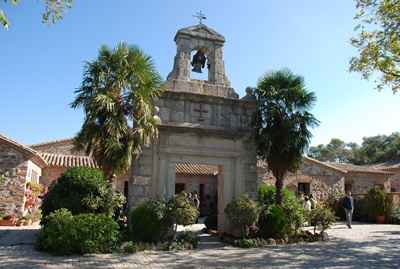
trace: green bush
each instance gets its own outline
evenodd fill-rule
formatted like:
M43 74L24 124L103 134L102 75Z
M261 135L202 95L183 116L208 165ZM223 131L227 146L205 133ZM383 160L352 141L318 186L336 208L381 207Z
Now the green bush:
M186 193L181 193L176 195L167 202L167 217L171 219L174 224L185 225L183 226L194 224L199 216L199 212L197 208L193 206L187 197Z
M376 216L381 215L385 215L386 211L386 202L387 204L386 198L387 200L384 190L376 187L369 190L365 198L367 203L368 209L368 217L370 221L375 221Z
M262 204L267 206L275 204L276 188L275 186L269 184L263 183L262 182L258 188L258 201ZM295 193L290 192L287 188L283 188L282 193L283 201L290 199L294 199L296 198L294 194Z
M225 211L226 216L227 214L228 221L232 224L236 226L240 229L241 237L244 238L248 236L250 228L253 225L257 222L259 215L259 208L256 202L252 200L246 195L242 195L238 198L233 200L226 206Z
M110 216L103 214L82 214L74 215L68 210L63 208L55 211L47 217L46 225L41 229L38 236L37 245L39 249L56 254L71 254L75 253L79 254L90 253L106 253L110 252L116 247L119 237L118 225Z
M321 227L321 234L333 224L336 220L334 212L329 208L325 207L317 207L313 209L312 209L310 213L310 221L314 226L314 235L316 232L317 227Z
M276 205L272 205L269 207L264 209L260 215L260 218L258 224L259 229L258 234L263 238L281 238L289 233L289 228L290 224L286 217L285 213L282 207Z
M129 213L128 223L130 239L134 241L141 242L159 242L162 238L162 228L161 226L165 217L166 210L165 203L161 201L155 201L151 200L143 202L136 207L131 209ZM172 224L171 227L172 230Z
M293 193L284 188L283 193L283 198L282 203L279 207L275 205L275 196L276 190L275 186L265 184L261 184L258 190L258 200L262 206L260 217L258 222L259 234L264 238L270 238L268 237L278 238L295 234L303 224L305 220L303 205L302 204Z
M390 220L391 223L394 224L400 224L400 207L396 207L398 208L393 209L391 213Z
M129 232L131 240L142 242L156 242L169 240L175 238L177 225L189 225L195 223L199 214L198 210L191 204L184 192L183 193L173 197L167 201L162 200L146 201L130 211L129 216Z
M121 195L114 192L109 184L105 179L101 170L93 168L80 167L76 167L68 170L55 182L50 186L49 191L44 198L41 208L43 217L47 216L52 212L61 208L66 208L74 215L84 213L103 213L112 216L121 209L124 202L124 200Z

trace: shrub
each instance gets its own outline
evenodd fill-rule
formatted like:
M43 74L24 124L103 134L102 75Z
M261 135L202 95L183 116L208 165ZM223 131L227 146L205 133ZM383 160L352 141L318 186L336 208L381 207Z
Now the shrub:
M293 193L284 188L283 195L282 205L278 207L275 204L275 196L276 190L275 186L265 184L261 184L258 190L258 199L262 206L262 211L258 223L260 236L267 238L272 237L277 238L287 236L294 235L303 224L305 219L303 206Z
M135 241L152 242L167 241L165 240L175 239L177 225L187 225L194 224L198 217L199 211L190 202L185 194L183 193L173 197L167 201L160 200L146 201L130 211L129 218L129 230L130 238Z
M256 202L252 200L246 195L241 195L238 199L234 199L227 205L225 209L225 213L230 223L237 226L240 229L241 237L244 238L248 236L250 227L256 223L258 219L259 215L259 208Z
M178 242L182 242L182 243L190 245L189 249L190 248L197 248L199 240L199 239L196 233L189 231L188 232L184 232L178 235L177 240Z
M156 246L150 243L136 242L128 241L130 242L126 242L121 245L121 249L123 253L134 253L147 250L152 250L156 249Z
M276 189L275 186L263 183L259 185L258 192L258 201L262 204L267 206L275 204ZM290 199L295 198L295 195L286 188L285 187L282 191L283 202L284 201Z
M320 206L322 207L317 207L311 210L310 215L310 221L314 226L314 235L316 232L317 226L321 227L321 234L333 224L336 220L335 215L331 209L327 207L324 207Z
M377 215L385 215L386 209L386 195L384 191L381 189L376 187L369 190L366 196L366 200L368 207L368 214L369 220L374 221Z
M110 216L103 214L82 214L74 215L68 210L63 208L55 211L47 217L46 225L41 229L38 236L37 245L39 249L56 254L71 254L75 253L79 254L90 253L106 253L111 251L115 248L119 238L118 225Z
M46 221L46 225L40 230L37 241L37 245L39 249L57 254L70 254L74 253L76 243L73 237L74 225L74 220L73 216L69 210L65 209L59 209L48 216Z
M289 233L289 227L290 223L286 218L285 213L282 207L275 205L273 205L264 209L260 215L260 218L258 223L259 229L259 235L264 238L281 238Z
M112 216L121 209L124 201L119 194L114 193L110 185L105 179L103 173L99 169L80 167L76 167L68 170L55 182L51 186L43 201L41 208L43 217L47 216L52 212L61 208L66 208L74 215L84 213L103 213Z
M181 193L171 198L167 203L167 217L171 218L174 224L185 225L190 225L195 223L199 215L199 212L196 207L191 204L185 193Z
M390 220L391 223L394 224L400 224L400 207L396 207L398 208L393 209L391 213Z
M131 209L129 213L129 231L130 239L134 241L145 242L157 242L161 240L162 235L162 231L161 227L163 219L165 216L165 204L161 201L153 201L152 200L143 202L136 207Z

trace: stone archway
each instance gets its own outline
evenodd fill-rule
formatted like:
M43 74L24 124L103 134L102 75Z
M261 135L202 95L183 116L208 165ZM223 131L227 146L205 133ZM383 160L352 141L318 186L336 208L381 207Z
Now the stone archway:
M234 197L236 192L241 193L245 190L237 189L236 184L231 184L237 180L232 172L234 159L228 158L217 158L210 156L198 156L177 154L173 154L168 157L169 161L168 165L166 165L168 178L160 178L160 182L161 188L165 187L165 197L172 197L175 192L176 175L175 168L177 164L183 161L192 163L218 166L217 188L218 198L217 204L218 208L218 230L225 230L225 217L224 210L227 204ZM230 183L224 184L224 178Z

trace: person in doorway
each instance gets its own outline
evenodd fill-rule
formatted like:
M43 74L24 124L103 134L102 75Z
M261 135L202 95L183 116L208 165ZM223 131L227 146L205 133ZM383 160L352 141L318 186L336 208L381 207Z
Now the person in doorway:
M304 199L304 209L306 213L310 212L312 208L312 205L310 200L308 196L305 196Z
M346 216L346 220L348 228L351 229L352 227L352 217L354 209L354 201L352 196L351 195L351 191L347 191L346 195L343 199L343 205L345 212Z
M313 194L310 194L309 199L311 203L311 209L315 209L317 205L317 201L314 197Z
M193 197L193 204L195 208L196 206L196 208L200 213L199 209L200 211L200 200L198 196L197 192L193 192L192 199ZM197 217L196 223L198 223L198 219Z

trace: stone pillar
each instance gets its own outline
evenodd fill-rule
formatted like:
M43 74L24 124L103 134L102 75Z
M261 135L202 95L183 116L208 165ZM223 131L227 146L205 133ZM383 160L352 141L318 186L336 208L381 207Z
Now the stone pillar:
M190 56L191 50L187 46L186 42L182 39L181 39L177 41L177 51L176 55L174 59L174 65L173 69L170 73L167 78L167 80L171 80L174 79L188 81L190 80L190 73L189 75L190 67Z

